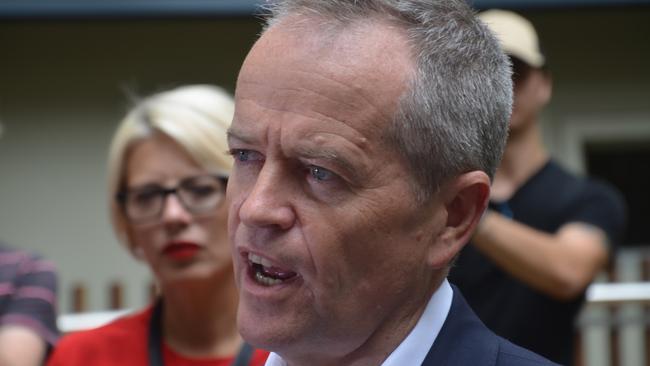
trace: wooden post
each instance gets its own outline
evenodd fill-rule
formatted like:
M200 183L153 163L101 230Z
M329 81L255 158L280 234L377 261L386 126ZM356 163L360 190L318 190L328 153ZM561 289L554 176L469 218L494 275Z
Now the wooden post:
M123 293L123 286L119 281L115 280L110 283L109 288L109 301L108 308L111 310L116 310L124 308Z
M71 292L72 299L71 306L72 304L70 311L73 313L83 312L87 310L87 293L86 289L84 285L80 283L77 283L73 285Z

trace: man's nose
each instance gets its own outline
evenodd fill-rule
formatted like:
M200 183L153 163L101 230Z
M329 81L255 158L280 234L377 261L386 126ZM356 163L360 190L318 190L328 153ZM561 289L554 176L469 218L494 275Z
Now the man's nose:
M239 209L239 218L246 226L271 227L282 230L287 230L293 226L296 217L292 200L293 182L287 178L290 175L283 173L282 168L265 165L257 176L255 181Z

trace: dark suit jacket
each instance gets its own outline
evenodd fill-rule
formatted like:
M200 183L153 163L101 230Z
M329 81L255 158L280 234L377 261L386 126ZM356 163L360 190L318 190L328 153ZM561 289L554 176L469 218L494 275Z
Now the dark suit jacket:
M524 366L557 365L496 335L483 324L471 309L456 286L452 286L453 290L453 298L450 311L435 341L421 366Z

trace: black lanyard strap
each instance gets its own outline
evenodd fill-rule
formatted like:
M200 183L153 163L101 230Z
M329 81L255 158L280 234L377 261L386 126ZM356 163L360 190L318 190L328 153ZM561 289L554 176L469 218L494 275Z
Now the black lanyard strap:
M163 303L161 298L155 304L152 310L151 318L149 323L148 342L148 346L149 366L164 366L164 362L162 349L162 317ZM254 348L247 343L244 342L232 364L232 366L248 366L254 352Z
M252 357L254 351L252 346L245 342L242 345L238 354L234 361L233 360L232 366L248 366Z
M163 306L162 299L158 299L153 308L149 324L148 341L148 350L149 366L163 366L164 364L162 349L162 314Z

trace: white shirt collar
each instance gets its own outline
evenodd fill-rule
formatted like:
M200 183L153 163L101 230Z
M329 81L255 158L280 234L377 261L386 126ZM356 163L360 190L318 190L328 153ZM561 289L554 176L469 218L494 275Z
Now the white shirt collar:
M389 366L420 365L424 360L426 356L437 337L448 315L451 306L453 295L453 291L446 278L430 299L423 313L413 329L397 348L396 348L380 366ZM286 362L278 355L271 352L264 366L287 366Z
M265 363L265 366L287 366L286 362L278 355L276 353L272 352L271 352Z

